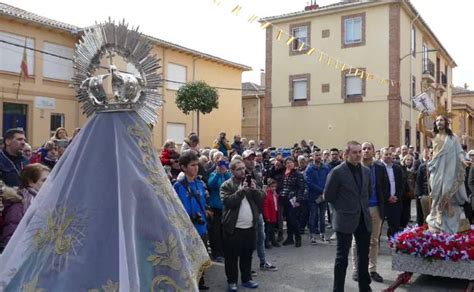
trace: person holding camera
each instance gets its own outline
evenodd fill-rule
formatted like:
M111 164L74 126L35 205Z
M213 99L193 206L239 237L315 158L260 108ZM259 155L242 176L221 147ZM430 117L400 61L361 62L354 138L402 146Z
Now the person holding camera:
M225 157L229 157L229 152L227 151L232 149L232 148L229 142L226 138L226 134L225 132L221 132L219 135L219 137L214 141L213 146L214 149L218 149L221 153L222 152Z
M174 185L174 188L186 211L190 219L207 247L207 231L206 208L206 195L204 183L198 178L199 163L198 156L192 151L186 151L179 157L179 164L184 175L183 179L178 179ZM207 290L210 288L204 285L204 276L200 279L199 286L199 290Z
M246 169L245 165L242 161L235 159L230 164L230 169L233 176L222 184L220 192L223 203L223 215L222 219L223 237L223 243L225 259L225 273L226 273L229 291L237 291L238 270L238 266L240 266L242 284L244 287L254 289L258 287L258 283L252 280L251 270L252 258L252 254L256 247L257 226L260 211L258 206L261 206L264 196L263 191L257 187L256 181L249 176L246 176Z
M269 271L273 272L278 270L275 266L266 260L265 243L265 229L264 222L262 204L258 205L259 211L259 215L257 227L257 255L259 259L260 263L260 270L265 271ZM256 163L256 153L252 150L244 150L242 157L243 161L246 168L245 172L246 174L246 179L255 181L257 189L263 192L263 178L261 173L255 169ZM256 272L251 272L254 274Z

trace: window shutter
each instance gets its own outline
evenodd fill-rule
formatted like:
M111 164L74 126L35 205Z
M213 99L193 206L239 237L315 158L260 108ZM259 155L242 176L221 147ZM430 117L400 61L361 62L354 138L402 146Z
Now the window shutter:
M302 100L307 99L307 80L296 80L294 81L293 82L293 99L296 100Z
M167 123L167 139L170 139L174 141L178 144L182 144L184 140L185 136L185 124L177 123Z
M169 63L168 66L167 88L173 90L177 90L186 83L186 67L180 65Z
M346 96L355 95L362 95L362 79L358 77L352 76L346 76Z
M68 60L45 54L42 55L43 61L43 76L47 78L62 80L72 80L73 70L72 60ZM72 59L73 55L73 49L65 46L44 42L43 44L43 48L45 52L53 53L53 54L66 57Z
M0 70L9 72L20 73L20 67L23 56L24 48L5 43L0 42ZM8 33L0 32L0 40L1 40L21 46L25 46L25 37ZM27 56L28 74L30 75L34 75L34 60L35 58L33 50L26 49ZM26 46L30 48L34 48L35 44L34 40L30 38L26 38Z

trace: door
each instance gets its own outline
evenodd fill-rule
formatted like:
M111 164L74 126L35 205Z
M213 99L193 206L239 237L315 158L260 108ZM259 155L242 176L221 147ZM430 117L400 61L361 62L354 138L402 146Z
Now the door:
M25 132L25 137L27 130L27 119L28 105L22 104L3 102L3 134L9 129L14 128L22 128Z

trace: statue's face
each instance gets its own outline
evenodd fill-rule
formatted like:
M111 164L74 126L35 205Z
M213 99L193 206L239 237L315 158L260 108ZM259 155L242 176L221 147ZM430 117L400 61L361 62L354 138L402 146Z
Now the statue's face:
M446 121L443 116L438 116L436 119L435 123L437 128L440 130L444 130L446 127Z

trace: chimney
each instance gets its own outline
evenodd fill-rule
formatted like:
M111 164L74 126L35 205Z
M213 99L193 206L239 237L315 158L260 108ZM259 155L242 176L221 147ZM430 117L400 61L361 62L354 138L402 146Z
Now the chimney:
M311 2L309 5L308 3L306 7L305 5L305 11L309 11L318 9L320 7L318 6L320 5L316 4L316 0L311 0Z
M262 68L260 71L260 85L263 87L265 87L265 72Z

